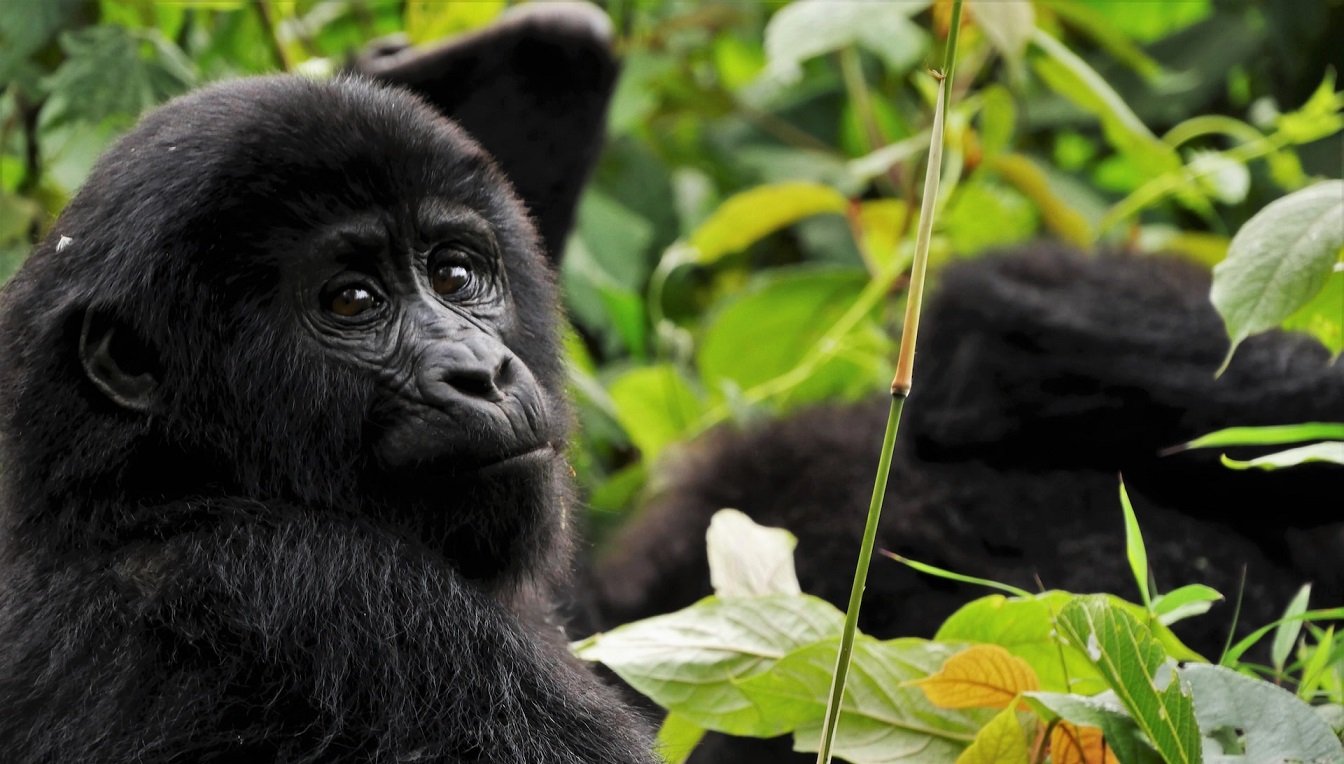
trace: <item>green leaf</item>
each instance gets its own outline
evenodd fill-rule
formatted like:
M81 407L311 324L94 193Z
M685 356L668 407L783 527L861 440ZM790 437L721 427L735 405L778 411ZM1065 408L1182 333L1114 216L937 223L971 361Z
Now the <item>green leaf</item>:
M469 2L444 2L440 0L409 0L405 4L405 30L412 43L417 44L436 41L451 36L483 27L505 10L508 3L504 0L473 0Z
M656 744L658 753L665 764L684 764L689 758L694 749L704 737L706 730L680 714L668 713L658 731Z
M1238 345L1251 334L1276 327L1319 293L1325 285L1344 245L1344 181L1335 180L1320 183L1284 197L1268 205L1249 220L1232 239L1227 259L1214 268L1210 299L1223 318L1232 341L1224 368Z
M575 644L572 649L580 659L598 661L615 671L622 679L660 705L705 728L736 735L775 736L788 731L792 725L780 715L761 708L740 686L748 679L770 670L786 655L803 646L840 633L844 615L823 600L805 595L771 595L762 597L723 599L709 597L682 611L625 625ZM834 649L828 671L834 668Z
M1024 698L1045 719L1059 718L1077 725L1095 727L1102 730L1107 746L1122 764L1163 764L1162 760L1113 692L1087 697L1077 695L1046 692L1024 693Z
M52 38L84 4L84 0L43 0L39 2L11 2L0 2L0 82L7 82L14 78L18 69L30 56L39 51L50 42Z
M774 231L809 216L826 213L845 213L849 200L830 187L809 183L792 182L760 186L730 197L691 236L690 243L696 251L694 257L695 262L708 265L728 254L742 250Z
M1297 110L1280 115L1276 121L1276 126L1283 135L1294 143L1301 144L1307 143L1331 136L1344 128L1344 116L1340 113L1344 106L1344 93L1334 92L1335 74L1334 70L1328 70L1321 84L1303 106Z
M608 389L616 410L617 419L640 451L646 462L653 461L665 446L684 437L703 412L704 406L677 369L668 363L630 370L614 380Z
M1177 450L1239 446L1275 445L1325 439L1344 439L1344 423L1303 423L1303 424L1226 428L1200 437L1178 447Z
M791 82L800 79L802 62L814 57L853 46L859 46L880 57L892 72L903 73L921 62L928 48L928 34L909 18L928 6L929 2L879 3L833 3L822 0L800 0L778 10L766 26L764 42L768 71L782 80Z
M1029 240L1037 234L1038 216L1035 207L1029 199L1016 189L991 179L986 175L978 173L966 182L960 184L936 224L941 232L948 238L953 251L961 255L969 255L991 248L1007 246Z
M1244 461L1232 459L1224 455L1220 458L1223 464L1232 469L1242 470L1254 468L1265 470L1270 470L1312 463L1330 463L1344 465L1344 441L1327 441L1302 446Z
M1016 106L1011 92L1001 84L990 84L979 92L983 103L979 116L980 136L982 153L985 158L994 157L1010 149L1012 146L1016 123Z
M1281 327L1288 330L1305 332L1315 337L1337 358L1344 350L1344 269L1337 265L1328 278L1324 287L1309 301L1281 323Z
M802 594L794 567L794 552L797 542L796 537L785 529L759 526L745 514L735 509L721 509L713 515L707 532L708 558L711 582L716 595L721 598L765 596L771 594Z
M1210 16L1213 10L1211 0L1181 0L1181 2L1117 3L1112 0L1083 0L1082 4L1103 16L1109 24L1122 33L1143 43L1152 42L1192 25Z
M1166 626L1192 616L1200 615L1208 611L1214 603L1224 599L1223 595L1210 587L1200 584L1189 584L1178 588L1156 598L1152 601L1152 613L1158 617L1160 623Z
M999 713L977 733L975 740L956 760L956 764L1030 764L1030 754L1027 737L1016 711L1016 704L1012 704Z
M1088 595L1067 603L1056 620L1062 637L1072 646L1085 650L1129 713L1169 764L1199 764L1202 760L1202 748L1190 690L1174 677L1173 662L1147 627L1121 608L1114 607L1103 595Z
M1143 602L1149 612L1153 612L1153 606L1149 583L1150 577L1147 560L1146 550L1139 525L1122 480L1120 486L1120 500L1124 517L1126 541L1126 553Z
M921 689L904 683L933 674L962 647L913 639L901 639L881 642L860 634L854 644L851 667L841 708L833 751L835 756L853 764L882 764L899 761L908 764L942 764L952 760L973 739L975 732L993 716L993 712L980 709L956 710L933 707ZM739 686L759 706L795 730L795 751L817 752L836 659L839 639L831 639L793 651L766 673L758 674Z
M1099 119L1108 142L1115 148L1133 160L1144 174L1154 176L1181 169L1182 163L1175 150L1158 139L1134 113L1119 94L1090 66L1056 39L1038 29L1031 40L1041 55L1033 56L1032 63L1037 73L1051 89Z
M1268 762L1318 762L1334 764L1344 760L1344 748L1327 723L1304 702L1285 690L1270 683L1246 677L1224 667L1194 664L1178 670L1177 675L1193 692L1195 713L1204 735L1216 737L1215 733L1235 730L1245 750L1239 755L1217 756L1210 759L1220 764L1262 764Z
M1251 178L1248 168L1242 163L1229 158L1220 152L1202 150L1191 152L1187 167L1204 193L1222 203L1231 205L1240 203L1245 200L1250 187Z
M1293 617L1306 613L1310 597L1311 583L1302 586L1292 599L1284 612L1283 618L1288 619L1281 622L1274 632L1271 651L1271 660L1276 671L1281 673L1299 636L1303 622Z
M111 118L127 124L143 111L189 89L196 81L194 66L181 50L153 30L132 30L119 26L93 26L62 34L59 42L68 59L48 78L51 97L43 109L42 119L45 127L75 120L96 124Z
M1025 0L974 0L970 4L971 17L997 51L1013 65L1019 64L1036 26L1034 9L1031 3Z
M751 291L736 298L712 320L704 335L696 357L705 389L719 391L728 381L744 391L792 372L809 357L815 346L850 308L869 280L863 271L810 267L777 270L756 280ZM880 389L890 376L887 354L891 341L872 315L861 320L853 330L839 340L837 351L784 393L781 401L792 404L838 397L852 398Z
M1032 159L1020 154L1009 153L1000 155L993 160L990 166L993 171L1032 200L1039 211L1044 225L1059 238L1080 247L1090 247L1096 234L1094 224L1075 206L1076 202L1054 184L1050 175Z

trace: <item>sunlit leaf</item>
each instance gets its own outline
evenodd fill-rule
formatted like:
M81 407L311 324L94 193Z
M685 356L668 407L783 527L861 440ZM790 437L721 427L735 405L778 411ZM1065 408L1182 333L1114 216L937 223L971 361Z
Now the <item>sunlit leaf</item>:
M1210 587L1200 584L1188 584L1180 587L1154 599L1151 607L1153 614L1157 616L1161 624L1168 626L1183 619L1208 612L1213 604L1224 599L1223 595Z
M1212 12L1212 3L1208 0L1182 0L1178 2L1118 3L1113 0L1082 0L1083 4L1104 17L1109 24L1122 33L1143 43L1152 42L1209 17Z
M1249 169L1242 163L1229 158L1220 153L1211 151L1195 151L1190 157L1187 167L1203 191L1213 198L1225 204L1238 204L1244 200L1249 190L1251 181Z
M771 594L800 594L801 590L795 573L793 553L797 543L796 537L784 529L759 526L745 514L735 509L722 509L713 515L707 533L707 550L711 581L715 594L721 598L765 596Z
M1020 154L1004 154L995 158L991 164L993 171L1002 177L1033 201L1040 213L1045 226L1061 239L1080 247L1090 246L1095 235L1095 230L1092 224L1060 194L1053 188L1047 175L1032 159Z
M657 750L664 764L684 764L707 732L704 728L677 713L668 713L658 731L657 740Z
M918 64L927 50L929 35L909 18L927 7L928 2L838 3L820 0L803 0L785 6L775 13L766 27L764 44L769 70L782 79L795 80L800 76L800 63L813 57L857 45L879 56L893 72L903 72Z
M690 243L695 250L695 261L704 264L712 263L727 254L742 250L772 232L806 217L826 213L843 213L849 203L845 197L830 187L808 183L782 183L756 187L730 197L691 236Z
M973 0L969 5L971 20L977 25L1000 54L1014 64L1020 61L1035 29L1035 14L1032 4L1027 0Z
M849 310L869 280L863 271L805 267L776 272L756 280L751 290L737 297L712 320L704 334L696 358L705 389L718 392L727 382L744 391L793 372L810 357L832 326ZM864 317L848 335L839 338L834 355L819 363L785 390L780 401L789 405L835 397L854 398L881 388L890 376L888 353L890 338L873 317Z
M920 687L935 705L946 708L1009 708L1021 693L1040 690L1039 682L1034 671L1026 661L1013 655L1000 645L982 644L972 646L950 658L937 673L910 684Z
M994 717L978 732L973 742L956 760L956 764L1030 764L1030 755L1027 736L1014 709L1006 709Z
M803 595L774 595L723 600L711 597L678 612L628 624L575 644L572 649L579 658L602 662L635 689L701 727L740 735L771 736L787 732L792 725L784 715L762 708L739 685L768 670L795 649L840 634L844 615L823 600ZM828 670L834 668L834 648Z
M1146 549L1137 519L1123 482L1120 482L1120 500L1125 526L1126 550L1127 558L1139 589L1145 607L1152 611L1152 598L1150 588L1150 572L1148 568Z
M1313 463L1327 463L1344 465L1344 441L1327 441L1307 445L1243 461L1232 459L1224 455L1220 459L1225 466L1237 470L1252 469L1271 470Z
M609 386L610 397L616 408L617 417L632 441L640 450L645 460L653 460L666 445L684 437L703 411L704 405L677 369L668 364L633 369L616 378Z
M1304 423L1302 424L1226 428L1197 438L1179 447L1183 449L1213 448L1235 446L1277 445L1327 439L1344 439L1344 423Z
M405 4L405 31L413 43L430 42L485 26L502 12L507 6L506 0L472 0L468 2L445 2L441 0L408 0Z
M917 687L902 686L901 682L927 676L952 655L959 647L909 638L881 642L860 634L855 641L851 668L840 713L833 751L836 757L852 764L886 764L890 763L937 764L950 761L973 740L975 732L991 719L993 711L942 709L932 705ZM795 750L816 752L838 650L838 637L797 649L769 670L738 685L758 704L795 729Z
M1317 295L1324 287L1344 245L1344 181L1335 180L1320 183L1282 198L1268 205L1249 220L1232 239L1227 259L1214 268L1210 299L1224 320L1231 342L1226 366L1237 346L1248 336L1277 326Z
M1318 340L1336 357L1344 351L1344 269L1337 265L1327 278L1325 284L1315 296L1280 324L1284 329L1308 333Z
M1285 620L1275 629L1271 650L1271 661L1276 670L1281 673L1302 629L1303 621L1293 618L1307 611L1311 592L1311 583L1302 586L1289 603L1284 613Z

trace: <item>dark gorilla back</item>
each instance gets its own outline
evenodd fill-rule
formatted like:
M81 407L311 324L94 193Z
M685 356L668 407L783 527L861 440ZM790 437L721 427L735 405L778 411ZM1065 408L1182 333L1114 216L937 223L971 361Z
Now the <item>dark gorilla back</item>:
M553 280L525 211L488 156L464 133L412 96L355 79L320 84L289 77L218 84L152 112L101 160L83 189L5 291L0 314L0 394L4 395L0 579L0 743L7 761L337 761L650 762L641 726L587 673L568 659L555 633L518 610L519 595L566 564L568 472L559 450L566 428Z
M1213 451L1160 455L1162 449L1226 426L1344 420L1344 372L1313 339L1273 333L1245 342L1224 377L1213 378L1228 345L1221 323L1207 302L1208 276L1193 265L1165 258L1088 257L1046 245L957 266L944 274L926 312L914 382L895 454L877 546L951 570L1036 590L1041 585L1078 592L1107 591L1138 599L1125 552L1117 476L1123 474L1147 543L1149 563L1162 591L1190 582L1208 583L1233 600L1246 570L1239 632L1275 620L1300 584L1314 580L1313 602L1325 607L1344 604L1344 522L1338 517L1344 470L1318 465L1273 472L1227 470ZM816 409L743 430L724 428L691 445L658 482L662 488L610 545L595 574L602 628L688 606L710 592L704 535L711 515L723 506L740 509L762 524L787 528L799 537L795 556L802 589L845 607L889 405L885 399ZM930 636L950 613L985 590L922 575L882 558L871 569L859 627L876 637ZM699 762L781 761L789 741L735 742L711 736L692 759ZM1193 647L1216 658L1225 641L1233 607L1226 605L1175 626Z

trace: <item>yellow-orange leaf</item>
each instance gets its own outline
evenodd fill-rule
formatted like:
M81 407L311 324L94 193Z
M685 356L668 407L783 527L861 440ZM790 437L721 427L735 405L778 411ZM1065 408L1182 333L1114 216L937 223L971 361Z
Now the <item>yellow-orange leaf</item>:
M1095 727L1078 727L1070 723L1061 721L1052 729L1050 742L1051 758L1052 764L1118 764L1118 760L1111 749L1105 745L1102 731Z
M1028 747L1027 735L1015 711L1007 709L998 714L979 731L971 744L956 760L956 764L1030 764L1030 755Z
M909 683L920 687L933 704L945 708L1007 708L1021 693L1039 690L1039 682L1035 672L1027 662L998 645L985 644L973 646L953 656L946 661L941 671L926 678ZM1018 704L1025 711L1025 704Z

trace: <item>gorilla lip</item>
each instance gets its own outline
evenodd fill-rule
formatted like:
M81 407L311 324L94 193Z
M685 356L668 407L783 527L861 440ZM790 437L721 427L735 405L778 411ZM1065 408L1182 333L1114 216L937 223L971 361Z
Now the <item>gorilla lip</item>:
M497 460L483 464L478 468L478 472L485 473L499 469L503 469L521 462L538 459L552 458L557 454L551 442L545 442L527 450L504 456Z

